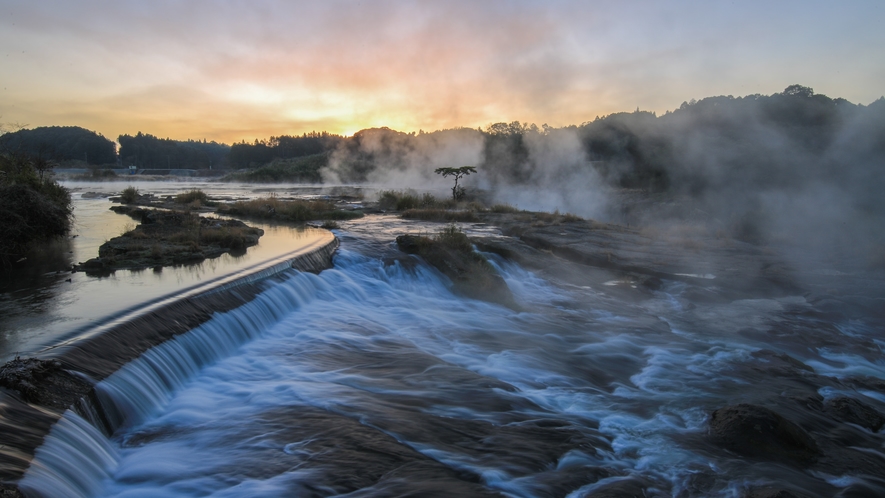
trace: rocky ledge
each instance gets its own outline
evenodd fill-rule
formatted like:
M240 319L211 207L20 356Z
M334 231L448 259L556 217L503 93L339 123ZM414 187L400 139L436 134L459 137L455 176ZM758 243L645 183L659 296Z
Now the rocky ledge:
M467 297L498 303L513 308L517 308L513 295L504 280L482 255L473 250L472 245L464 233L453 227L448 227L433 238L424 236L402 235L396 238L397 246L404 252L420 256L429 264L448 277L453 283L453 291Z

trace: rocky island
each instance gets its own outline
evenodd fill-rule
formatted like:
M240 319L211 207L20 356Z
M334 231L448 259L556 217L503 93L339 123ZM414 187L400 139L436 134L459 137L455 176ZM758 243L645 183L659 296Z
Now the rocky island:
M108 241L101 246L97 257L75 266L75 270L93 274L103 274L119 269L143 269L199 262L208 258L214 258L229 252L235 254L245 252L246 248L257 244L264 231L237 220L203 217L190 212L170 211L127 206L115 206L115 211L128 215L141 222L136 228Z

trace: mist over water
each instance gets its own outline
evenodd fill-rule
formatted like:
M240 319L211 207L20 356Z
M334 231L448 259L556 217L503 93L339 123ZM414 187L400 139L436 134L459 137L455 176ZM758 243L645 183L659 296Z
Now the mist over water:
M604 221L634 225L693 226L758 244L781 247L793 256L812 255L823 258L847 258L880 267L885 259L885 203L881 194L885 186L885 98L863 105L815 93L811 88L795 84L773 95L719 96L691 102L661 116L642 111L617 113L573 126L558 128L516 122L491 124L484 128L444 130L410 135L385 128L364 130L338 145L322 175L326 181L366 181L394 189L411 188L446 194L450 182L431 173L436 167L475 165L479 172L463 180L468 190L479 191L492 202L512 204L520 209L567 212Z
M252 319L236 319L239 345L219 347L218 360L178 375L111 440L113 461L105 465L108 478L96 484L95 496L388 496L396 494L482 496L498 492L510 496L580 496L627 478L649 480L652 492L665 496L737 496L750 486L778 484L813 495L832 495L865 476L819 476L788 465L756 462L715 450L704 438L710 411L734 402L763 402L792 407L791 396L832 396L847 389L837 380L864 376L885 381L885 369L868 344L883 345L874 320L821 313L822 308L800 296L694 306L688 298L692 285L670 281L658 292L639 292L623 282L589 278L581 288L549 281L490 255L524 310L520 311L452 295L444 277L425 265L383 260L384 251L371 236L342 233L343 244L332 269L317 275L295 273L235 313ZM820 393L807 382L770 374L785 365L776 356L785 352L812 367ZM771 327L799 332L805 340L764 334ZM203 327L229 329L232 322L221 315ZM864 401L882 409L885 399L872 392ZM868 433L872 445L882 437Z

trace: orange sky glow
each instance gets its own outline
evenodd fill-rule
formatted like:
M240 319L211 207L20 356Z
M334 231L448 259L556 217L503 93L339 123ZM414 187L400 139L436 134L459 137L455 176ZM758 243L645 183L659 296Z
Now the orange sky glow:
M613 112L641 109L663 113L690 99L716 95L772 94L795 82L813 87L817 92L867 105L885 92L883 8L878 2L738 2L519 2L207 2L35 2L13 1L0 3L0 122L7 126L78 125L112 138L140 131L163 137L231 142L321 130L348 135L363 128L385 126L406 132L461 127L483 127L496 122L518 121L555 126L579 124Z

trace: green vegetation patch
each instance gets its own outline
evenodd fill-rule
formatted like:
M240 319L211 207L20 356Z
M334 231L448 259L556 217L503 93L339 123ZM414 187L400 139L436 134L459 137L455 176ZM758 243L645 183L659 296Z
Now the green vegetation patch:
M27 156L0 153L0 269L8 267L22 256L36 243L65 235L70 229L73 210L69 191L45 175L46 167L45 161Z
M515 309L518 308L509 287L491 264L482 255L475 251L467 235L452 223L433 237L408 235L397 236L396 240L398 247L404 252L417 255L451 279L456 292L467 297L498 303Z
M363 216L362 212L337 209L333 203L320 200L281 200L275 197L267 197L246 201L239 201L232 204L223 204L218 206L218 213L226 215L301 223L314 220L346 220L359 218Z
M141 224L118 237L111 239L99 248L99 257L77 266L77 270L93 274L105 274L117 269L135 269L167 266L197 262L229 252L236 254L245 252L246 248L255 245L263 234L263 230L248 226L240 221L203 217L187 212L140 209L128 214L132 216L141 215Z

